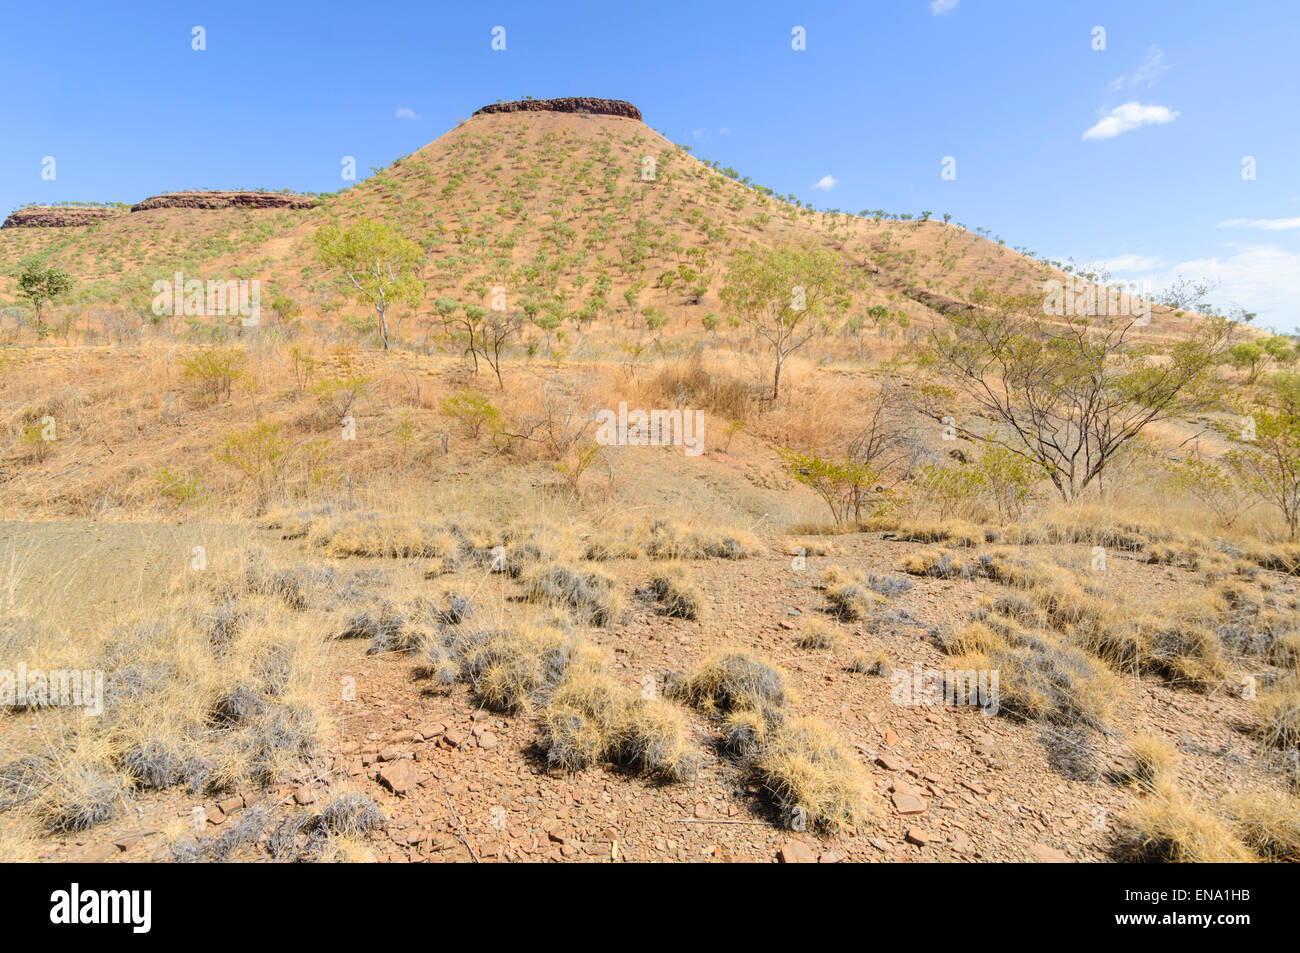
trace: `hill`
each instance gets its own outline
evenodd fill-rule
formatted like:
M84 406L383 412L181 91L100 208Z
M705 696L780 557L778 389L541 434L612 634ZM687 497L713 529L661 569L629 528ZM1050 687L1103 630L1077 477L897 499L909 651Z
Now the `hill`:
M342 193L297 201L260 193L232 208L227 193L158 197L136 204L130 213L90 225L0 230L0 301L14 306L17 263L33 257L59 264L78 278L71 304L140 309L151 299L153 281L168 280L178 270L203 280L260 279L265 293L287 295L310 317L328 317L350 309L342 287L315 262L312 236L323 222L373 218L395 223L427 252L425 301L407 326L429 321L430 303L441 294L482 304L493 286L564 321L643 325L646 314L694 329L702 317L724 311L717 296L723 264L734 249L794 242L832 249L851 267L852 313L871 326L924 328L947 305L968 303L976 288L992 285L1042 295L1044 281L1068 278L1063 272L956 225L933 220L820 212L791 203L729 171L708 166L640 121L634 105L575 99L497 104L486 107L434 142ZM1158 307L1147 334L1156 338L1180 337L1189 327L1183 315Z

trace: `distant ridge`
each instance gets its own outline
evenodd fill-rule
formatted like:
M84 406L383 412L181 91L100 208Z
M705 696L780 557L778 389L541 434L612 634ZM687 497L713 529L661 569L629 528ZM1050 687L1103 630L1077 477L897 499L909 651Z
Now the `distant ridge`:
M568 97L542 100L525 100L492 104L479 109L472 115L533 111L543 111L567 113L582 113L613 116L643 121L640 110L627 101L585 97Z
M234 207L257 208L283 208L300 209L314 207L317 203L313 197L292 194L237 191L212 191L208 192L181 192L164 194L148 198L131 207L132 212L163 208L221 209Z
M6 220L0 228L15 228L76 227L90 225L114 216L123 214L123 210L115 207L55 206L30 206L13 212Z

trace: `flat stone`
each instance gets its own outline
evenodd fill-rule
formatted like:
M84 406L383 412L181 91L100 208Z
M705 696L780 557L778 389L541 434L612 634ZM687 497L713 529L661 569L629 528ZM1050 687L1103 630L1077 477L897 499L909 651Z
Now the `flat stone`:
M453 748L458 748L462 746L467 739L466 733L460 729L450 728L444 732L442 739L443 743L448 747Z
M423 740L427 741L440 736L446 731L446 725L440 722L432 721L418 726L416 730Z
M911 794L905 794L897 793L892 796L892 800L895 807L899 814L907 815L923 813L926 809L926 805L923 800Z
M1071 863L1071 859L1063 851L1044 844L1036 844L1031 847L1029 852L1032 860L1041 863Z
M906 840L918 846L925 846L935 840L934 836L920 828L912 828L907 831Z
M779 856L780 861L787 864L796 863L816 863L816 857L806 844L797 840L791 840L781 848Z
M244 798L240 795L235 795L217 802L219 807L224 814L232 814L244 808Z
M896 755L886 753L878 756L876 760L876 764L887 770L896 772L905 770L908 766L907 762Z
M413 761L404 759L388 763L378 774L378 779L383 785L396 794L403 795L410 791L417 783L417 776Z

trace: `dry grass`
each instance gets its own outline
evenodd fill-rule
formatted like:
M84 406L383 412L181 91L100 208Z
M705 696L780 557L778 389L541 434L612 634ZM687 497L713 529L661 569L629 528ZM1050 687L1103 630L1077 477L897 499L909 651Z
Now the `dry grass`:
M118 620L78 629L65 640L43 640L39 626L4 625L3 654L6 660L23 660L27 665L102 673L102 714L88 718L74 707L51 707L8 716L29 718L28 731L9 733L10 748L0 765L0 799L52 832L76 833L117 817L140 792L183 787L198 795L272 783L304 764L319 751L329 728L318 691L322 638L319 617L302 599L285 599L285 587L264 585L265 581L298 578L269 564L249 564L246 574L214 573Z
M1235 798L1225 806L1225 812L1232 819L1241 840L1263 860L1293 863L1300 862L1300 799L1284 795L1278 796L1257 796Z
M1256 706L1259 723L1257 731L1265 746L1276 749L1300 749L1300 678L1292 677L1259 697Z
M808 651L825 651L834 649L839 643L839 636L836 630L829 624L821 619L813 617L805 621L795 639L796 647Z
M823 723L795 714L796 701L786 687L786 675L766 661L741 651L725 651L708 657L692 675L671 685L671 693L721 721L722 746L745 766L771 798L784 823L796 825L805 822L814 829L832 834L856 825L872 812L866 779L857 760Z
M1178 766L1178 756L1175 750L1162 740L1150 734L1141 734L1134 738L1130 745L1136 764L1133 777L1138 783L1153 790L1159 785L1166 782L1176 774Z
M1196 807L1177 788L1170 779L1156 784L1124 817L1116 848L1118 856L1125 861L1179 863L1241 863L1253 861L1256 857L1235 834L1228 824L1211 814Z
M703 618L706 612L706 600L684 566L676 563L670 563L650 577L648 593L655 602L660 613L670 617L695 620Z

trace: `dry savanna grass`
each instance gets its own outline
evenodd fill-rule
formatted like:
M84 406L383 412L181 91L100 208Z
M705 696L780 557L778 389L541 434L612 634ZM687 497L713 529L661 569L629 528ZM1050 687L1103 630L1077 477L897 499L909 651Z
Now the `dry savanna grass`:
M1231 465L1243 403L1286 393L1285 354L1251 378L1229 360L1210 369L1206 404L1158 419L1067 501L1035 465L1022 481L976 480L1003 428L936 367L931 330L955 329L954 315L988 314L990 295L1031 293L1063 270L955 223L812 210L697 158L643 124L603 115L484 114L309 210L143 209L82 227L4 229L0 242L0 515L60 541L63 524L186 542L212 533L218 566L161 584L152 568L174 564L176 552L78 569L72 542L51 554L0 549L0 664L104 672L103 716L22 700L0 715L0 860L51 856L49 845L120 833L137 808L260 791L334 771L323 755L357 723L328 716L338 660L386 682L381 710L474 707L528 736L522 764L475 752L501 779L528 776L529 798L623 805L623 785L674 813L705 786L762 792L791 839L807 831L854 855L950 848L904 840L909 819L875 813L875 771L861 753L896 730L927 776L956 773L929 735L976 714L964 710L903 725L876 679L941 649L956 672L998 674L999 740L1026 757L1006 764L1005 791L1061 814L1103 801L1131 807L1114 853L1133 860L1297 860L1295 803L1279 796L1300 748L1299 544L1281 509ZM430 824L428 802L388 801L363 774L335 779L318 804L248 811L208 837L168 824L171 860L370 861L412 844L380 833ZM801 327L774 394L774 354L723 293L735 252L790 246L826 251L844 272L832 306ZM420 244L420 301L391 308L392 339L381 340L370 308L314 252L321 226L383 221ZM142 314L140 301L157 273L258 278L269 292L262 322ZM621 405L700 414L700 445L621 446L596 437L596 415ZM1164 363L1200 318L1161 305L1114 364ZM38 327L14 280L33 255L70 271L76 285ZM1194 746L1159 741L1186 735L1262 755L1238 760L1246 793L1229 801ZM500 283L518 320L493 355L466 328ZM831 462L835 486L789 463L788 450ZM963 429L956 442L923 406L932 399ZM748 841L731 816L716 834L718 848ZM122 571L117 610L93 580ZM700 660L688 674L657 680L681 657ZM1096 858L1105 850L1080 830L1076 852ZM1120 747L1132 774L1102 770ZM1036 743L1043 743L1053 775L1042 784ZM651 184L637 174L648 155L660 171Z
M740 760L766 790L785 823L828 832L842 831L866 819L873 812L866 777L858 761L826 725L797 713L798 701L787 688L787 675L766 661L741 651L721 652L705 660L696 671L671 686L671 694L686 701L713 717L721 719L722 746Z

